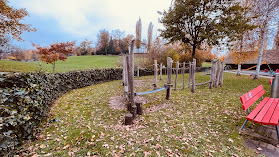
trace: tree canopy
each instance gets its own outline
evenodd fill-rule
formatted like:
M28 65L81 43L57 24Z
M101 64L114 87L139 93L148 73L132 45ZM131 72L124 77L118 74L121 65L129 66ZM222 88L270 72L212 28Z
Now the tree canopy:
M17 41L21 41L22 40L21 35L23 31L28 31L26 32L35 31L37 30L33 28L32 29L30 24L26 24L19 22L24 19L24 17L28 16L28 11L27 13L26 9L15 9L7 4L10 2L7 0L0 0L0 38L2 38L6 35L10 34L13 38L19 40Z
M160 22L164 25L165 29L161 30L161 36L169 40L169 42L181 41L192 46L192 58L195 58L196 48L199 49L202 44L206 42L209 45L219 45L223 39L230 41L237 39L237 34L241 34L241 32L245 31L250 28L249 19L245 18L243 15L244 8L239 5L240 4L230 0L174 0L173 4L168 10L161 13L162 17L161 16Z
M59 60L63 60L64 62L67 58L67 55L70 54L72 54L74 49L75 43L75 41L71 41L73 42L63 42L50 44L50 46L44 47L39 46L41 45L31 44L37 49L36 52L39 56L40 54L40 60L47 63L53 64L53 71L54 73L55 66L55 62Z

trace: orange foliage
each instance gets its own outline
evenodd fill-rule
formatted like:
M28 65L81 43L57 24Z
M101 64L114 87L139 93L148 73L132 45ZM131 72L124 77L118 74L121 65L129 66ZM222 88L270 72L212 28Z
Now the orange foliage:
M25 31L29 32L31 31L35 31L37 30L33 28L32 29L30 24L26 24L19 22L24 19L24 17L28 16L28 11L27 13L26 9L15 9L7 4L10 2L6 0L0 0L0 15L1 13L0 20L0 37L2 37L8 34L11 34L13 38L19 40L19 41L23 39L20 36L24 30Z
M67 55L70 54L72 54L74 50L75 41L71 41L73 42L66 42L54 43L52 44L48 47L42 47L33 43L32 45L38 50L36 52L39 56L40 54L40 60L47 63L54 64L52 63L58 60L61 60L65 61L67 59Z

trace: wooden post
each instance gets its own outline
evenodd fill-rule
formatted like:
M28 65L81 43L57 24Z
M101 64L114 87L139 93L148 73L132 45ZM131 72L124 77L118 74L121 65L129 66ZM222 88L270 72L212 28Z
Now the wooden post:
M131 115L132 113L135 118L137 115L137 108L134 101L134 95L135 97L134 90L134 83L133 85L134 79L134 67L133 69L134 62L134 58L132 57L134 57L133 53L134 55L133 49L134 51L134 39L131 43L131 55L129 57L129 64L127 66L129 70L128 73L128 82L130 91L130 95L129 99L130 98L131 107L132 111L131 109Z
M184 88L185 84L184 86L185 82L185 62L183 62L183 67L182 71L183 79L183 90Z
M212 87L214 87L216 76L215 77L216 66L216 62L214 59L212 66L212 75L211 73L212 79Z
M160 63L160 80L162 80L162 63Z
M216 79L214 87L217 88L219 83L220 73L220 69L221 71L220 66L220 61L217 61L217 66Z
M129 64L130 66L130 62L129 60L130 56L126 56L125 59L126 57L126 73L125 71L126 77L126 81L127 85L125 89L126 93L126 100L128 101L127 106L127 110L131 112L131 107L132 109L131 105L130 98L130 92L131 94L130 90L130 86L129 75L130 75L129 73L130 69L128 68L130 68Z
M142 103L142 102L138 100L136 101L135 102L135 103L137 107L137 113L138 115L142 115L143 114Z
M133 115L131 113L127 113L125 116L125 125L129 125L133 124Z
M189 89L191 84L191 80L192 76L191 78L192 68L192 64L193 63L189 62L189 76L188 87Z
M123 85L125 88L125 78L126 80L125 75L126 63L126 59L124 56L123 61L123 72L122 73ZM124 90L125 90L125 89L124 88Z
M170 99L171 91L171 82L172 68L172 60L169 56L167 59L167 86L168 88L166 92L166 99L169 100Z
M157 60L154 60L154 89L156 89L157 85Z
M176 66L176 73L175 82L175 86L174 90L178 89L177 88L177 81L178 75L179 65L179 61L177 61Z
M137 66L137 77L139 78L140 75L139 70L139 63Z
M224 62L222 62L221 67L220 79L219 84L221 88L223 85L223 80L224 66Z
M196 59L193 58L193 62L192 73L192 85L191 92L194 93L195 91L195 77L196 63Z
M210 78L209 89L212 89L213 85L213 79L214 81L213 76L213 72L214 68L213 70L214 65L214 61L212 61L211 64L211 69L209 70L211 70L210 74L211 72Z

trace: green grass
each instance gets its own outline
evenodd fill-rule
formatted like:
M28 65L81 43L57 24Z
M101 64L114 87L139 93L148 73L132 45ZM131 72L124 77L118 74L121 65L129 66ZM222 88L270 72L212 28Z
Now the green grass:
M80 70L96 68L108 68L117 67L116 62L121 57L117 56L71 56L65 61L58 61L56 64L55 72L64 72L76 70ZM40 67L40 63L41 65L42 70L46 71L47 72L52 72L52 65L41 62L22 62L16 61L0 60L0 72L30 72L39 71Z
M261 84L264 86L266 92L264 96L269 96L270 86L267 79L261 78L257 80L253 80L248 76L241 76L237 77L233 74L224 73L224 87L209 89L208 85L198 86L195 94L191 93L189 88L182 89L182 81L181 74L178 79L178 91L171 90L171 100L165 100L165 91L163 91L143 96L148 102L143 106L145 111L148 108L168 103L169 107L154 112L146 113L137 117L134 125L128 126L123 126L125 111L115 110L109 108L109 101L111 97L123 95L123 90L122 81L115 81L91 86L71 91L58 99L51 109L49 119L58 119L58 122L51 123L47 123L42 126L42 131L37 140L26 144L21 148L31 156L35 154L40 155L63 156L84 156L88 155L107 156L141 156L148 154L152 156L170 156L174 155L183 156L257 156L256 152L244 146L244 141L246 137L238 134L238 130L244 121L246 114L243 110L239 99L241 95L251 90ZM153 76L138 78L146 81L141 87L135 87L137 92L147 91L152 90L152 82ZM196 77L196 83L209 81L209 76L197 72ZM158 82L159 88L166 82L166 76L163 76L163 80ZM248 128L256 124L248 123Z
M211 63L209 62L203 62L202 65L202 67L211 67Z

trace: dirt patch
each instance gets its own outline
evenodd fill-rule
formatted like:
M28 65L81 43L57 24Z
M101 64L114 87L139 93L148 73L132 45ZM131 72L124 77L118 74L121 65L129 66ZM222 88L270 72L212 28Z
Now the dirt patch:
M111 97L109 102L109 106L111 109L120 110L125 110L126 108L127 101L126 100L124 96L113 96L115 97ZM137 96L136 98L135 96L135 101L140 100L144 104L148 102L144 97Z
M170 104L166 103L162 104L159 104L151 107L145 110L144 113L149 113L157 111L165 108L169 107Z
M152 86L152 83L155 81L152 79L148 79L150 80L134 80L134 86L137 87L150 86Z

